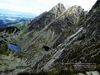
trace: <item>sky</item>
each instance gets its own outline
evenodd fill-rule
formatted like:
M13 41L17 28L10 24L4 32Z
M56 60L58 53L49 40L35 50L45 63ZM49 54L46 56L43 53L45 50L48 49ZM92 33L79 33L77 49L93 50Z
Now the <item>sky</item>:
M76 5L80 6L86 10L90 10L93 5L94 5L97 0L0 0L0 9L10 9L11 10L24 12L33 13L37 15L41 14L42 12L50 10L52 7L59 3L63 3L66 8L68 8L72 6Z

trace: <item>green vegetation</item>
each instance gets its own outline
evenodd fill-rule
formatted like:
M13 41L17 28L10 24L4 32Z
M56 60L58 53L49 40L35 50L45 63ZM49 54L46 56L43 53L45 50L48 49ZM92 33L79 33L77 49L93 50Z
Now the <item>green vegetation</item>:
M27 65L26 64L24 59L23 58L23 54L24 56L23 52L17 53L14 52L9 49L8 48L8 44L11 43L15 43L16 44L17 43L17 39L14 37L18 36L14 33L10 33L10 34L7 32L0 32L0 37L1 35L0 39L1 43L0 41L0 75L4 74L3 73L12 75L16 75L17 73L22 72L25 70Z

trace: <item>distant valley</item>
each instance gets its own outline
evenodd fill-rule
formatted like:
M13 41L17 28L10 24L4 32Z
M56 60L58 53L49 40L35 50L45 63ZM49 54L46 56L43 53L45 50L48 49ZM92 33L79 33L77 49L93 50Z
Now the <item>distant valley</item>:
M0 9L0 28L3 28L8 26L12 24L17 24L15 23L21 22L28 21L34 18L36 15L31 13L27 13L15 11L13 11L5 9Z

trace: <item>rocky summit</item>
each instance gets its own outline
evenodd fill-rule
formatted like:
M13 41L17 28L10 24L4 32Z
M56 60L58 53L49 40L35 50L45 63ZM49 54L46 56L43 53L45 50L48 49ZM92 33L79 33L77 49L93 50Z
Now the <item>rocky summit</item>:
M23 75L25 74L30 75L34 74L32 75L100 75L100 59L100 18L100 0L97 0L97 1L94 5L89 12L85 11L82 7L78 6L73 6L67 9L65 9L64 5L60 3L53 7L52 9L41 14L30 22L30 23L17 34L15 38L18 39L14 41L14 43L16 42L21 46L22 50L22 52L17 54L15 53L16 59L15 57L16 60L21 58L22 59L24 64L23 65L21 68L23 67L22 71L20 71L16 72L16 68L13 69L15 73L19 73L19 74L17 75ZM25 73L20 73L18 72L23 72ZM19 66L19 65L20 64L16 65Z
M64 5L60 3L58 4L51 9L51 10L47 12L47 11L41 14L37 17L31 22L29 27L27 28L30 30L34 29L38 30L39 28L39 30L43 28L51 22L53 21L66 10L64 6L62 6Z
M59 3L54 7L48 12L54 13L52 14L56 15L54 16L57 17L63 13L66 9L63 4Z

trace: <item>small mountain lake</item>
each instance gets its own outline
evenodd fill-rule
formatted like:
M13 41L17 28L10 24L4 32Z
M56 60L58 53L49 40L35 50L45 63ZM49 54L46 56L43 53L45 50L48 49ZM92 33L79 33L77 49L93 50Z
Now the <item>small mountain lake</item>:
M9 42L8 47L11 51L18 52L19 52L23 49L19 46L21 45L10 43Z

